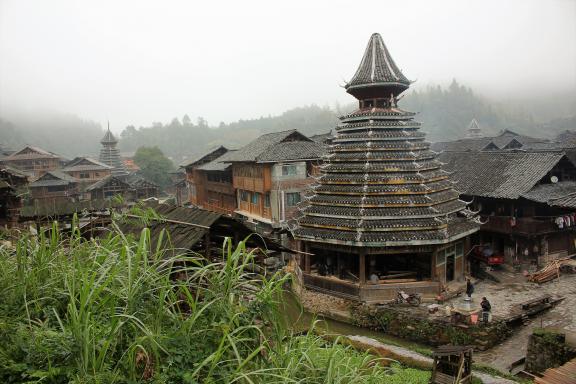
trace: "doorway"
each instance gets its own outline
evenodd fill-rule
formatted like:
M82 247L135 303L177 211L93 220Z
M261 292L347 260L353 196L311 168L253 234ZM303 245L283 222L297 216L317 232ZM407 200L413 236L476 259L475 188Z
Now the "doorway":
M446 280L447 282L452 281L454 280L455 272L455 257L453 254L446 257Z

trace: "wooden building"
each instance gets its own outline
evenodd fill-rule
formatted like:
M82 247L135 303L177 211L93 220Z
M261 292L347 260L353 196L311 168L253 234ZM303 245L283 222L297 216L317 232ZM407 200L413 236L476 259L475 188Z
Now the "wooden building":
M27 146L20 150L0 159L1 163L31 174L35 178L37 178L49 171L55 170L61 167L65 159L60 156L37 147Z
M256 228L261 232L282 228L291 219L298 210L298 206L303 199L303 193L313 181L313 177L318 173L318 167L325 149L323 144L313 141L296 130L285 131L267 134L261 136L229 156L225 161L232 164L233 185L236 191L237 206L236 213L242 216L247 220L256 224Z
M300 260L306 287L334 295L370 303L384 302L395 298L398 290L417 292L429 297L437 297L444 285L453 281L463 283L465 270L464 256L470 248L469 236L477 231L479 227L464 201L460 200L449 179L449 174L443 170L414 117L414 113L402 110L397 105L398 96L409 88L410 82L398 69L379 34L372 34L358 69L346 87L347 92L359 100L358 110L342 117L332 136L317 182L309 190L292 232L307 254Z
M234 150L229 150L223 146L212 149L188 162L183 166L186 170L186 178L188 190L189 201L194 205L199 207L217 212L228 214L233 214L237 207L235 190L233 184L231 164L225 162L234 152Z
M19 170L3 165L5 166L0 166L0 226L14 226L18 221L21 208L22 208L28 182L29 175Z
M86 200L90 199L90 195L84 190L89 186L100 180L101 180L111 175L113 168L96 160L86 157L77 157L66 164L64 168L62 168L62 172L66 173L78 180L81 195L79 199Z
M471 209L479 211L484 223L478 235L477 244L490 244L493 251L504 256L507 262L543 264L550 259L575 254L576 216L576 167L563 151L494 151L488 152L478 151L448 152L441 153L439 159L446 164L444 168L452 172L452 179L457 182L456 187L462 194L462 199L472 201Z
M87 187L85 192L89 193L91 200L97 200L110 199L116 196L120 196L127 202L131 202L159 196L159 189L157 185L136 174L128 175L110 175L103 179Z
M52 170L45 173L33 182L29 184L30 196L34 204L49 204L62 201L78 201L80 194L79 184L78 180L68 174L58 170Z
M154 209L162 218L161 220L152 219L148 225L150 231L152 248L156 248L158 240L162 237L164 241L164 246L169 249L174 249L180 252L194 252L216 262L222 260L222 248L225 238L232 239L233 246L248 238L246 246L250 249L258 247L259 251L255 253L257 262L281 252L294 252L268 238L259 236L251 236L252 230L243 223L235 218L225 214L195 207L179 207L167 204L146 203L146 206ZM143 226L137 217L131 216L128 221L120 226L125 233L131 233L139 237ZM169 234L169 242L166 234L162 235L163 230Z

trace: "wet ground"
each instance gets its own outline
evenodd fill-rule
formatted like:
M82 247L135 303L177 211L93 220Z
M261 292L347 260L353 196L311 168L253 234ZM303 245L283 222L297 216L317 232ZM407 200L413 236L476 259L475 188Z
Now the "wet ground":
M518 304L547 294L565 299L550 309L530 319L527 325L515 328L512 336L490 350L474 353L474 361L480 363L491 366L507 373L511 364L525 356L529 337L533 329L539 327L552 327L569 331L573 333L570 337L576 336L576 275L562 274L560 278L540 285L528 282L525 276L519 273L513 273L505 271L492 272L502 282L480 281L475 284L475 290L471 303L466 303L463 296L457 297L443 305L452 305L457 308L480 308L481 297L486 296L492 305L494 318L504 318L517 311ZM403 346L413 350L426 349L426 347L394 338L382 333L356 327L346 323L329 320L324 320L317 325L330 333L345 335L357 335L370 337L387 344ZM310 291L306 291L304 299L307 303L307 309L316 313L329 313L347 315L349 302L338 298ZM305 312L300 320L300 324L310 324L312 316Z
M501 280L500 284L487 281L483 281L476 283L471 307L479 307L482 296L486 296L492 305L493 316L503 318L516 311L519 303L533 299L547 294L566 298L551 309L531 318L527 325L516 328L513 335L502 343L487 351L475 353L475 361L487 364L503 371L508 371L509 365L526 356L527 342L533 328L542 327L552 327L576 333L576 275L562 274L560 278L540 285L528 282L522 274L503 271L493 273ZM462 307L466 305L462 297L451 300L455 307Z

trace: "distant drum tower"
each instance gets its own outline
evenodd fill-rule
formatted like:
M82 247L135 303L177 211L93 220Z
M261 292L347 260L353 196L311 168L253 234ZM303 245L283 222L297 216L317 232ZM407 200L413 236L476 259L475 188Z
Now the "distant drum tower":
M108 125L107 132L101 141L102 147L100 152L99 161L113 168L112 175L118 176L123 175L127 175L128 173L123 163L122 163L119 151L116 146L117 146L118 141L111 132Z

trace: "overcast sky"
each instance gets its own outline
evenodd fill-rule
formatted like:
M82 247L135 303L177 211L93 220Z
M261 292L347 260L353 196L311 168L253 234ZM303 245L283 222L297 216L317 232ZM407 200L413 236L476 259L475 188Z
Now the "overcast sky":
M500 97L570 91L576 89L576 0L389 1L270 1L238 1L56 0L0 0L0 115L18 109L33 113L41 107L71 113L104 124L108 118L116 132L128 125L149 125L154 121L166 122L187 113L193 118L203 116L212 124L281 113L290 108L310 104L329 105L353 101L340 86L354 74L370 35L378 31L405 75L421 86L431 83L447 83L453 78L483 93Z

